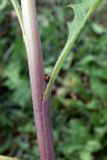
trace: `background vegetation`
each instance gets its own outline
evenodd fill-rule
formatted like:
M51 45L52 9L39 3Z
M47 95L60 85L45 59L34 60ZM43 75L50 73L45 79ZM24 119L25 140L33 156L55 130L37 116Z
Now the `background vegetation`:
M78 39L71 53L64 64L52 93L52 100L51 107L52 115L53 133L55 148L57 155L57 160L107 160L107 86L107 14L107 2L105 0L88 22ZM21 33L20 27L10 1L8 1L1 7L0 14L0 154L5 155L16 156L23 160L33 160L38 159L38 148L35 133L30 89L28 72L27 59ZM42 42L43 46L43 51L45 63L46 74L51 74L53 66L66 40L67 34L67 30L66 21L71 20L73 16L72 10L66 10L65 5L70 3L70 0L37 0L38 8L38 17ZM74 2L79 2L79 0L74 0Z

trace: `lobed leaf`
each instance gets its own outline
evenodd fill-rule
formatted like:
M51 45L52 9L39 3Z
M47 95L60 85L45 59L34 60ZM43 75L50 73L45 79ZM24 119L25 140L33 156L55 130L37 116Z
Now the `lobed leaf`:
M56 63L51 76L45 92L44 95L45 98L48 97L51 91L53 85L62 66L73 45L79 34L81 30L84 26L89 17L99 3L100 2L102 1L100 0L82 0L81 3L77 4L72 4L68 6L72 8L74 12L74 18L73 22L68 22L68 26L69 34L67 42L65 45L65 46L60 55Z

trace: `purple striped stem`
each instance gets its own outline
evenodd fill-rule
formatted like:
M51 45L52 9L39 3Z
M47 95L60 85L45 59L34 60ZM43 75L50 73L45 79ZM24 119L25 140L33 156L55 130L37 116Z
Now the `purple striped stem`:
M54 149L52 139L52 135L51 124L49 106L49 97L46 99L43 98L43 94L45 90L46 86L44 74L43 60L42 53L40 37L38 29L37 17L35 0L21 0L22 10L24 27L24 31L25 31L24 35L24 39L27 51L28 62L30 79L32 93L33 107L35 121L36 125L37 135L39 145L40 155L40 160L55 160Z

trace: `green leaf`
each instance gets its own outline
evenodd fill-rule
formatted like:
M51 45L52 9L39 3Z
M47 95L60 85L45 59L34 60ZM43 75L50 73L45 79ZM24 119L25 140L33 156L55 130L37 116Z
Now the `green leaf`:
M103 34L106 30L103 25L97 24L98 23L94 23L93 22L92 27L95 33L99 34Z
M84 26L87 20L91 14L95 9L99 2L101 2L101 0L82 0L82 2L78 4L70 5L67 7L71 7L73 9L74 13L74 18L73 22L69 22L68 25L69 34L67 42L58 59L52 73L50 80L48 84L45 92L44 95L45 98L48 97L51 91L52 87L59 72L66 58L74 44L74 43L78 36L81 30Z
M1 4L0 5L0 10L2 10L6 7L7 3L7 0L2 0Z
M102 100L106 100L107 98L107 85L101 81L95 78L91 78L90 81L92 91L94 95L100 97L101 99Z

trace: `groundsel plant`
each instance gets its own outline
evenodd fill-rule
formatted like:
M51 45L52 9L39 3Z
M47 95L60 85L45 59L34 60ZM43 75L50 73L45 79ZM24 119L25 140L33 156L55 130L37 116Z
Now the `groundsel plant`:
M78 36L85 24L88 19L93 12L101 1L102 0L81 0L81 3L73 4L68 5L67 7L71 8L74 12L74 18L72 22L67 23L69 32L67 41L59 56L59 57L54 67L52 74L48 83L47 85L45 82L43 60L41 43L38 28L37 16L36 5L35 0L21 0L21 6L18 0L10 0L12 3L16 12L20 25L22 32L23 38L25 45L27 53L29 70L31 88L32 92L33 109L34 113L38 141L40 154L40 159L43 160L55 160L55 156L52 138L52 133L50 115L49 107L50 103L51 95L52 88L60 70L66 58L70 52Z

